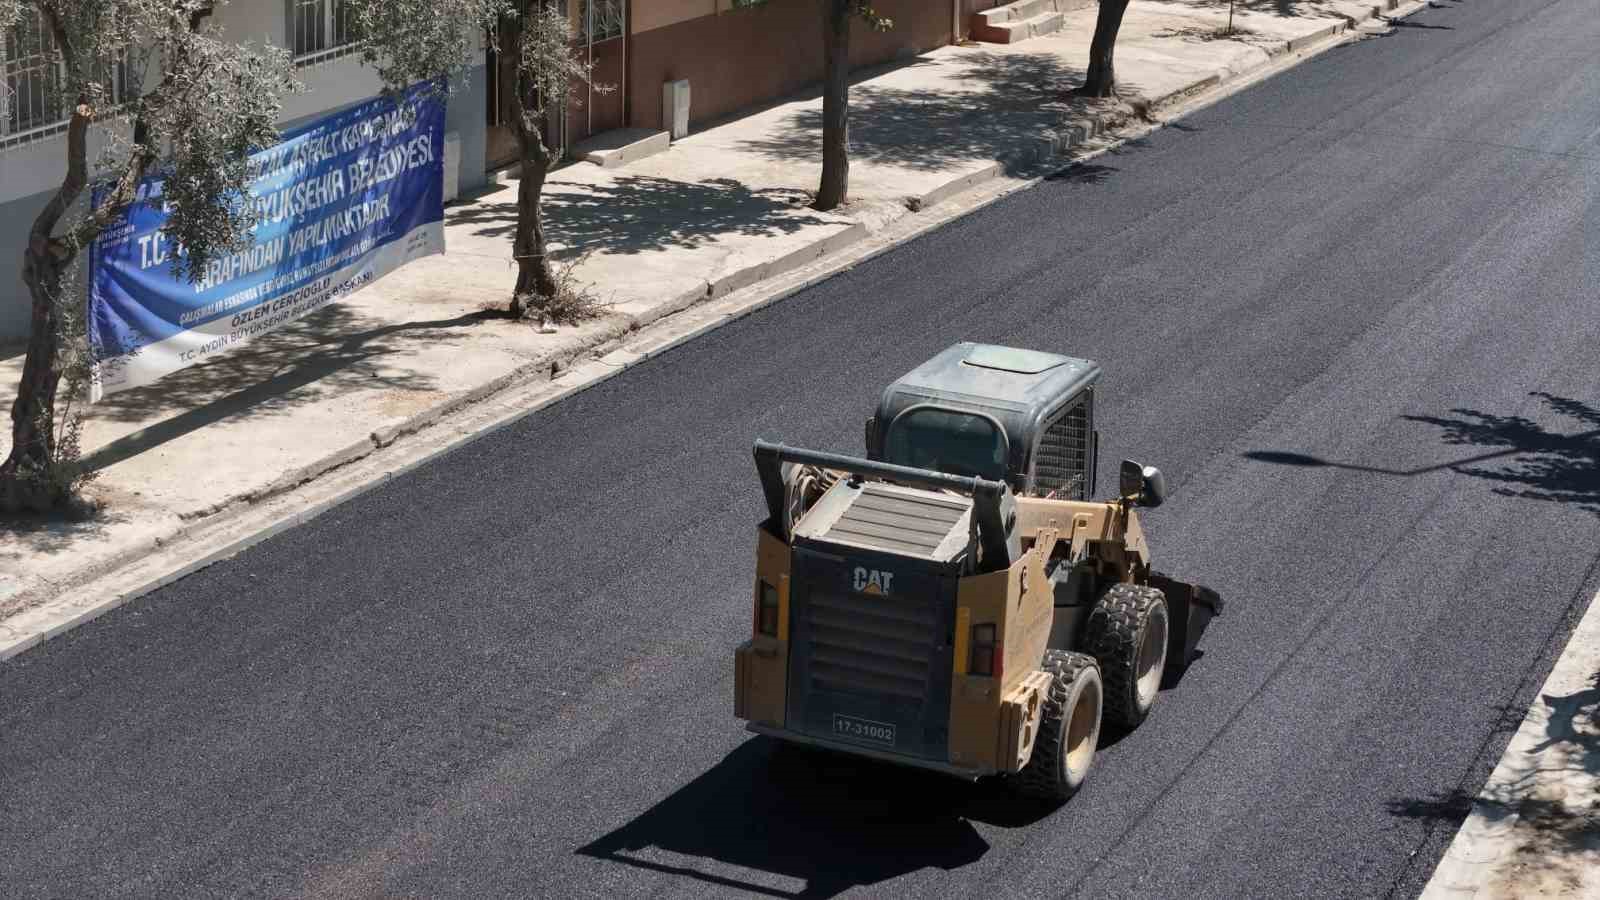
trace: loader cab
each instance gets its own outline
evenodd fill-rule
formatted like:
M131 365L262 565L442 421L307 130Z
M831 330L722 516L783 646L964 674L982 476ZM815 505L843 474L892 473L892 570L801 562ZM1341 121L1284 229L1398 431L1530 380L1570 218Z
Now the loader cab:
M1094 490L1098 452L1093 409L1095 387L1103 371L1092 361L1030 350L964 342L952 346L904 375L884 390L874 416L866 424L866 448L869 459L965 476L1005 481L1017 495L1088 501Z

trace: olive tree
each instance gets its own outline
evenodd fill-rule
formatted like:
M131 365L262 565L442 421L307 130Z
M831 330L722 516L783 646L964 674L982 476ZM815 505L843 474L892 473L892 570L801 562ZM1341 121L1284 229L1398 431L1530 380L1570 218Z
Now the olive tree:
M583 306L551 266L541 208L545 181L560 152L545 139L545 126L574 101L574 87L591 79L589 65L576 53L569 16L550 0L345 0L354 26L366 40L365 58L377 68L388 90L424 81L447 82L470 65L479 38L514 60L516 76L511 124L519 147L520 174L513 253L518 275L509 301L512 315L560 321L573 319Z
M893 27L893 21L880 15L864 0L821 0L825 70L823 94L823 160L821 178L814 208L823 211L833 210L847 199L849 169L848 138L849 41L853 19L859 18L873 30L884 31Z
M0 0L0 31L51 64L30 86L68 119L60 148L66 173L32 223L23 252L23 278L31 303L31 325L22 375L12 407L11 448L0 470L0 511L47 510L69 496L82 476L75 458L76 422L69 409L57 411L57 391L65 381L67 407L87 388L89 368L84 293L75 276L82 252L136 201L139 184L148 174L162 173L168 217L162 231L181 250L172 257L177 275L196 279L211 259L246 246L253 218L241 198L250 180L247 153L275 142L282 95L293 88L291 60L285 51L224 41L207 20L222 0ZM99 145L91 161L91 128Z

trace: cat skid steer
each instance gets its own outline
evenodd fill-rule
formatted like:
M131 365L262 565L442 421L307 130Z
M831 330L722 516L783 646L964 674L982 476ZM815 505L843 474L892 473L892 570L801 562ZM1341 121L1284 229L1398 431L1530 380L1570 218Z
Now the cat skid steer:
M949 348L887 387L867 428L865 459L757 442L754 452L769 514L758 530L752 638L736 650L735 712L755 732L785 740L934 770L970 779L1000 774L1029 796L1063 802L1081 786L1095 753L1103 719L1133 729L1150 714L1165 674L1177 674L1191 661L1203 630L1224 605L1216 592L1154 572L1136 510L1160 505L1165 486L1158 470L1123 461L1115 499L1092 502L1097 453L1093 400L1101 369L1092 362L1028 350L964 343Z

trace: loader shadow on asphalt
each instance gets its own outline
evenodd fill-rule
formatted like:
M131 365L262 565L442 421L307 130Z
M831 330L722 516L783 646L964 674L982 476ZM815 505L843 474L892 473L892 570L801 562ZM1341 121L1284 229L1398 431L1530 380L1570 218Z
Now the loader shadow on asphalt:
M1443 442L1453 446L1493 448L1458 459L1409 469L1400 469L1332 461L1304 453L1277 451L1252 451L1242 454L1249 460L1306 468L1334 468L1392 476L1416 476L1448 470L1497 483L1495 493L1505 496L1572 504L1600 515L1600 409L1577 400L1540 392L1530 392L1551 413L1571 422L1567 429L1548 428L1525 416L1493 414L1465 408L1452 409L1450 417L1410 415L1401 418L1443 429Z
M830 897L849 889L877 884L925 868L954 870L977 861L990 849L973 822L1016 828L1039 821L1053 810L1021 801L992 782L971 783L865 759L787 746L766 738L752 738L711 769L620 828L577 850L579 854L725 887L774 896ZM761 872L804 885L794 890L748 881L749 872Z

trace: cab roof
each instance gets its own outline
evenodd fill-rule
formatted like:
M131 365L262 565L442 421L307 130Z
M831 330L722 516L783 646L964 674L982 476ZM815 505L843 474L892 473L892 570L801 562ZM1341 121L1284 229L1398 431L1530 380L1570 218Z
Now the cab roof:
M886 389L879 410L893 415L901 408L918 403L932 403L960 408L978 408L995 412L1006 409L1030 420L1054 410L1061 402L1097 382L1103 373L1099 365L1092 361L1032 350L966 342L951 346L898 379ZM916 403L892 403L896 397Z
M1009 447L1008 472L1025 473L1028 455L1045 421L1100 380L1103 370L1093 361L1039 351L961 341L911 370L884 390L875 415L876 427L868 451L873 459L883 459L883 442L890 426L898 416L915 407L928 406L983 413L995 419L1007 436Z

